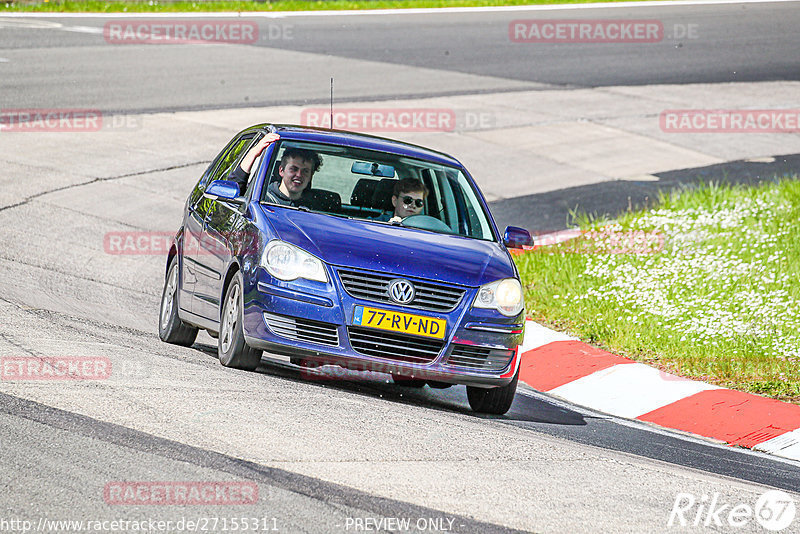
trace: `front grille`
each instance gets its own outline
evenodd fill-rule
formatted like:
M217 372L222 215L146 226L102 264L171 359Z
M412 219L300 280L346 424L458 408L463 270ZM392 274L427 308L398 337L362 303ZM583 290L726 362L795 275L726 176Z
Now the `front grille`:
M269 328L274 334L297 341L313 343L330 346L339 346L338 331L337 326L332 324L305 319L278 315L265 312L263 314L266 323Z
M448 365L473 369L477 370L498 371L507 367L514 354L513 350L501 350L462 344L454 344L451 353L447 360Z
M368 356L412 363L426 364L435 360L444 345L444 341L428 339L358 327L347 327L351 344L355 351Z
M366 272L339 270L339 275L343 285L348 294L355 298L398 305L388 295L389 281L399 278L398 276ZM414 285L416 294L414 300L406 305L417 309L438 312L449 312L457 306L466 290L439 284L410 280Z

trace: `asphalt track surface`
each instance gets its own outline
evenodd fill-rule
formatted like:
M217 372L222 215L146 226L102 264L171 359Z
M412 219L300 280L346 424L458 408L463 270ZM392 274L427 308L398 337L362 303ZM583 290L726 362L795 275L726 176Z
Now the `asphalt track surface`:
M678 83L708 83L800 79L800 34L800 5L796 2L762 3L565 10L422 14L304 16L294 15L280 18L242 17L260 26L256 43L198 49L191 46L150 46L108 43L101 32L105 24L123 20L112 16L21 19L0 18L3 56L11 61L4 65L0 88L6 102L15 106L59 107L94 106L107 111L142 112L328 102L331 76L338 80L335 91L339 102L522 90L534 87L565 88ZM517 20L600 20L615 19L655 21L663 26L663 40L653 43L518 43L509 39L509 24ZM407 68L427 69L410 73Z
M664 531L676 492L719 493L730 502L749 502L770 486L795 492L800 485L798 465L570 407L523 387L506 417L479 417L469 412L463 388L410 390L354 373L313 378L282 361L267 362L255 373L232 372L218 366L212 339L201 337L191 350L164 345L154 333L163 266L159 258L112 259L88 250L85 242L110 229L142 227L155 218L163 228L175 223L192 180L183 176L164 183L182 171L168 165L143 176L126 176L122 168L108 179L48 187L34 146L24 146L30 164L17 178L43 183L43 193L1 207L3 283L0 352L3 356L106 355L122 370L118 379L105 384L0 384L0 422L3 437L2 502L7 517L103 518L155 516L177 520L188 512L178 507L110 507L99 497L109 480L251 480L259 483L262 505L222 511L213 507L190 508L192 517L242 515L275 518L282 532L342 532L353 518L435 518L459 532L552 531ZM96 33L106 19L87 18L49 19L61 26L33 27L30 19L8 21L2 17L0 92L4 108L90 106L125 113L326 102L329 73L319 71L318 64L335 65L337 78L358 81L337 86L342 101L488 92L546 86L576 86L795 79L800 75L798 27L798 3L656 8L583 12L501 13L270 19L258 24L292 25L292 38L252 45L301 55L275 55L278 64L265 69L262 57L242 45L223 47L113 47ZM640 46L554 45L535 49L507 42L508 22L521 18L613 17L660 19L666 28L696 23L699 39ZM177 150L182 141L159 138L159 147L119 147L118 159L166 159L158 151ZM427 80L418 71L403 73L402 66L424 67ZM759 531L754 522L742 531Z

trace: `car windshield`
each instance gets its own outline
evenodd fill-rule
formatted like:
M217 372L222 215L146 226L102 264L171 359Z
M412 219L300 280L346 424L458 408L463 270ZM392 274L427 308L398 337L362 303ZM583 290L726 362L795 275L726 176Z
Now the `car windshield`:
M319 155L322 163L304 192L299 204L312 211L388 224L396 224L438 232L486 240L495 240L489 220L471 183L459 168L393 154L350 147L293 141L282 141L268 169L269 182L275 187L280 184L280 161L287 149L296 148L312 151ZM427 189L427 194L411 216L406 211L400 223L396 216L393 195L396 183L404 179L412 179L420 182L406 180L404 184L421 182ZM418 190L416 194L401 192L396 202L423 197ZM268 187L263 187L261 201L269 203Z

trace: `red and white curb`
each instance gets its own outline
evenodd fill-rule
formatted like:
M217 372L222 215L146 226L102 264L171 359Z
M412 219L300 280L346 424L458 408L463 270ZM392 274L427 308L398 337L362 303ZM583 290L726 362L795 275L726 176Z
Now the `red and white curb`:
M679 377L593 347L566 335L549 329L529 320L526 324L524 341L521 347L520 380L533 388L576 404L615 416L634 419L722 441L732 446L740 446L795 460L800 460L800 406Z

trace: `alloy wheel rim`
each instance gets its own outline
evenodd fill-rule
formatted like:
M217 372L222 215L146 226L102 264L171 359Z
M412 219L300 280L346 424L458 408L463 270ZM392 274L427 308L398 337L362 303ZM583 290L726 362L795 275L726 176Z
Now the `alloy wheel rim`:
M162 303L161 318L161 327L162 329L166 328L168 322L173 310L175 293L177 288L177 269L174 265L169 274L167 281L167 286L165 290L165 296Z
M236 284L232 289L225 307L225 316L223 317L222 338L222 350L226 353L228 352L233 341L233 333L235 329L238 318L239 287Z

